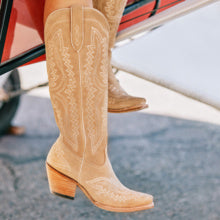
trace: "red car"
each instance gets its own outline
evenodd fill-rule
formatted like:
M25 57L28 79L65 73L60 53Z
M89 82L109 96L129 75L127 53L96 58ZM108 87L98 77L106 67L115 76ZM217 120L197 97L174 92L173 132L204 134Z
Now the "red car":
M19 95L25 92L20 89L19 75L16 68L20 66L45 60L44 33L43 22L44 0L0 0L1 5L0 12L0 76L0 89L0 134L5 132L10 126L10 122L16 112L19 102ZM192 10L201 7L214 1L215 0L133 0L128 0L118 31L118 40L125 39L132 35L147 29L150 30L174 18ZM7 75L2 75L8 71Z
M45 60L44 38L43 27L43 18L44 0L0 0L1 4L0 15L0 75L17 67L22 65ZM185 0L128 0L120 26L119 31L138 23L166 9L184 1Z

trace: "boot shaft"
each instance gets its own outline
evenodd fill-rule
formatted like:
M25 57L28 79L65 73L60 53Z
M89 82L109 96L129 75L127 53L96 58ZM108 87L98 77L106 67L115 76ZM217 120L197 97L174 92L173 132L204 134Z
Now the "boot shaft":
M93 7L97 9L104 14L108 21L110 29L109 36L109 49L112 49L114 46L115 42L115 38L117 33L124 9L126 5L127 1L128 0L93 0Z
M59 143L60 141L66 146L64 151L75 154L80 158L87 159L92 162L99 163L104 163L104 156L100 156L100 153L104 155L107 144L107 105L108 101L107 97L108 79L108 54L109 26L104 16L97 10L80 6L75 6L70 9L61 9L50 14L45 25L45 40L50 94L56 121L60 131Z

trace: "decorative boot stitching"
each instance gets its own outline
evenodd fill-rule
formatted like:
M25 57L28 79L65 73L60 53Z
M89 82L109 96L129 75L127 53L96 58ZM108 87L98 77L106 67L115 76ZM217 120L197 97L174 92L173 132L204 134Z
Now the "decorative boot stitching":
M48 43L49 47L48 48L48 56L53 57L55 54L61 56L64 66L65 67L60 66L61 70L59 74L55 74L58 72L56 66L55 62L51 59L48 62L49 69L54 67L54 71L50 72L49 77L49 81L52 85L50 90L54 90L56 88L56 92L54 91L52 93L51 99L54 104L54 110L55 110L61 132L65 132L64 141L67 142L76 152L78 149L79 123L79 114L76 100L74 97L76 90L76 83L75 74L73 70L73 66L70 59L69 48L64 46L64 40L62 34L62 29L59 29L54 35L52 39ZM69 120L63 120L63 114L66 114L66 110L65 106L66 104L69 106L68 109ZM67 97L68 103L64 104L63 96ZM58 50L53 42L58 42L59 44ZM68 131L65 127L70 127L72 128ZM69 126L64 126L68 123ZM62 89L57 90L61 87ZM62 108L59 106L64 106Z
M130 190L122 185L117 179L113 178L100 177L86 182L93 190L95 190L98 195L104 197L113 199L116 202L126 202L130 200L131 201L136 201L140 199L140 197L145 197L147 196L141 193Z
M107 116L107 112L105 113L107 105L106 106L107 98L106 100L107 95L104 94L104 103L102 103L102 108L100 113L96 107L97 103L97 98L103 97L103 91L107 86L107 80L105 75L107 60L107 52L103 53L106 49L107 40L104 36L104 39L102 35L95 27L91 27L91 43L87 47L87 55L85 67L85 72L84 81L87 94L86 104L87 108L86 107L87 128L88 136L91 142L91 150L94 155L100 146L101 146L106 135L106 127L102 127L107 123ZM101 64L99 76L94 75L94 65L95 67L99 64L96 62L100 62ZM99 55L99 60L101 59L101 62L95 59L96 55L100 51L102 50L101 57ZM100 119L100 114L102 116Z

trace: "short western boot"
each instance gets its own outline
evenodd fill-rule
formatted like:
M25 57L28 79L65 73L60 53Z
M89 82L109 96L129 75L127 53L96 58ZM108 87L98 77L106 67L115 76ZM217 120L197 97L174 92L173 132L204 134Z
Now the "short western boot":
M111 61L112 51L111 51L114 46L117 32L127 0L93 0L93 6L97 9L104 14L108 21L110 29L109 42L109 58L108 63L109 67L108 74L108 111L114 113L120 113L140 110L149 107L145 99L137 97L131 96L121 87L112 70Z
M121 184L114 173L107 154L107 119L108 97L108 56L109 26L107 21L103 14L96 9L84 7L79 5L74 5L70 8L56 10L48 16L45 26L45 40L47 65L50 95L56 121L60 131L60 135L50 150L46 160L46 165L50 191L55 194L68 198L74 198L76 186L80 188L95 206L110 211L121 212L130 212L153 208L153 197L150 195L130 190Z

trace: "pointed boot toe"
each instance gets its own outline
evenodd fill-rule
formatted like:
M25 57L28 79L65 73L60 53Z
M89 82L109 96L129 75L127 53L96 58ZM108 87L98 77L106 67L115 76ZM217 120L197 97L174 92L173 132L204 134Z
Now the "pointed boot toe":
M149 107L145 98L136 97L132 96L125 95L121 97L118 97L116 100L115 97L109 96L109 107L108 111L111 113L123 113L135 111L138 111Z

